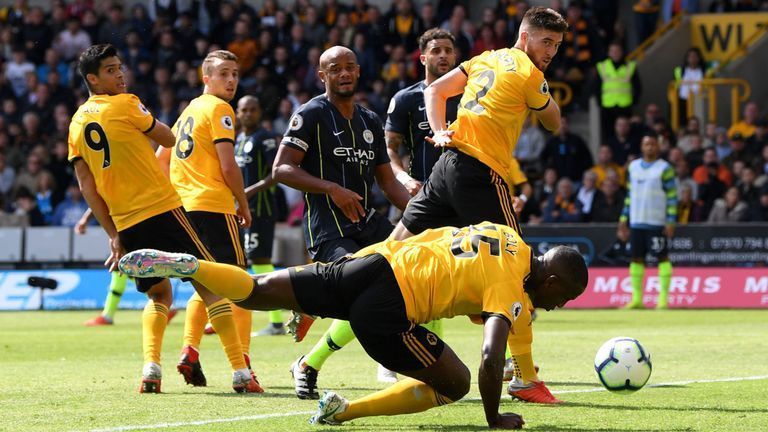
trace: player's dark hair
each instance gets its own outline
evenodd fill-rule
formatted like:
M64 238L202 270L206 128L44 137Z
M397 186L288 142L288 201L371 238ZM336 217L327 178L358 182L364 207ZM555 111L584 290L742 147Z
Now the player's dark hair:
M455 45L455 37L449 31L438 28L433 28L428 30L420 36L418 42L420 50L423 54L426 49L429 42L433 40L442 39L447 39L451 41L452 45Z
M78 60L77 70L90 90L90 85L87 79L87 75L90 74L98 75L99 70L102 60L111 57L119 57L117 50L112 44L98 44L87 48L80 56Z
M540 29L561 33L565 33L568 29L568 23L558 12L550 8L542 7L533 7L526 12L523 19L523 22L528 24L530 27Z

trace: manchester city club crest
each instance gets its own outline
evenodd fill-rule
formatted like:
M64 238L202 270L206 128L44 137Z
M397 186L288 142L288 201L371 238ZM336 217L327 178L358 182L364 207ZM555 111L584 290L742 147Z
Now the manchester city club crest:
M363 133L363 137L367 144L372 144L374 139L373 133L370 130L366 129Z

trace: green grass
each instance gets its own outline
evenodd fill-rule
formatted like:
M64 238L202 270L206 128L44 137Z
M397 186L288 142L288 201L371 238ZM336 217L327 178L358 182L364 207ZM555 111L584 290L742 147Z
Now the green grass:
M289 337L254 338L251 349L254 366L268 393L261 395L237 395L231 391L229 369L216 337L205 336L201 357L210 387L204 388L186 387L174 367L181 344L183 312L169 325L163 351L165 374L162 395L142 395L137 392L142 364L139 311L120 311L115 327L85 328L80 324L94 312L44 312L0 313L0 431L64 431L180 423L162 431L285 431L318 430L305 423L317 402L296 400L287 366L314 343L329 323L319 322L303 344L294 344ZM654 366L650 384L768 375L768 311L560 311L541 314L535 325L534 357L542 369L540 374L554 392L599 388L592 364L594 354L603 341L615 336L637 337L651 353ZM524 429L539 431L768 431L768 379L748 381L681 384L647 388L628 396L600 392L558 394L567 404L554 407L517 403L504 396L501 409L522 414L527 423ZM319 430L413 431L468 431L487 430L475 381L482 331L463 317L445 322L446 340L473 370L473 391L461 402L415 415L358 419L343 426ZM333 389L346 397L356 398L383 387L375 379L376 366L355 342L327 362L320 376L321 388ZM265 314L256 314L254 328L262 327ZM189 424L219 419L220 423Z

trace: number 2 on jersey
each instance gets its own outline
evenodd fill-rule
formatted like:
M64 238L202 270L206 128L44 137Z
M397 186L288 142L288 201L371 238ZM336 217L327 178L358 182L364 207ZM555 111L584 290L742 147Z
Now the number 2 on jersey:
M476 81L486 80L485 85L475 94L475 98L471 100L464 105L464 108L469 110L475 113L480 114L484 112L485 108L480 104L479 100L485 96L493 85L495 80L495 72L492 70L487 70L480 73Z
M86 125L84 131L84 140L89 148L95 151L104 151L104 158L102 168L108 168L111 164L109 144L105 131L99 123L91 122Z

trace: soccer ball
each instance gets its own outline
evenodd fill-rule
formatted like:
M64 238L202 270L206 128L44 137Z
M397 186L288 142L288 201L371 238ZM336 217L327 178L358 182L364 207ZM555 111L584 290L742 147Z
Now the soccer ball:
M652 370L652 365L649 352L643 348L641 344L636 339L628 337L616 337L605 342L598 351L595 358L594 364L598 377L605 388L610 391L620 393L632 393L642 388L649 380Z

